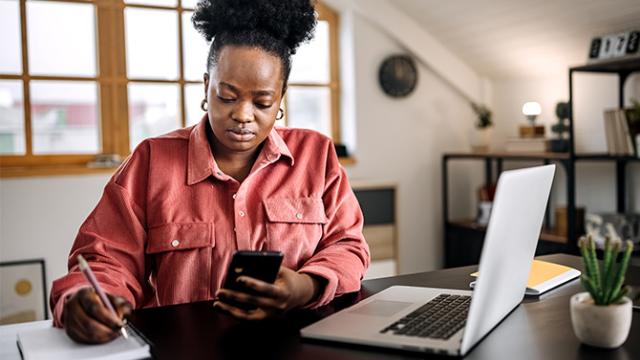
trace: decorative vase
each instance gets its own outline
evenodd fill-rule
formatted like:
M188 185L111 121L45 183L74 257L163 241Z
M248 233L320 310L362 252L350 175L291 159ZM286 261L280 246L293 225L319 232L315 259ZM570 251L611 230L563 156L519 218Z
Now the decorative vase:
M473 152L488 152L490 149L490 147L493 129L491 127L477 128L477 127L472 129L470 140L471 144L471 148Z
M570 307L572 323L575 334L582 343L597 347L613 349L618 347L624 343L628 336L630 330L632 317L632 302L628 297L624 297L617 303L606 306L596 305L588 292L582 292L572 296L570 300Z

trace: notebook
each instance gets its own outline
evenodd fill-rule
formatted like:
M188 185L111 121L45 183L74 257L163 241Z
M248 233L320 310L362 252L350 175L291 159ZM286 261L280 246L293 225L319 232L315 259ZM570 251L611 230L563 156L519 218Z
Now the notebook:
M566 266L539 260L533 260L532 266L530 271L525 295L530 295L535 296L540 295L554 288L580 276L581 272L579 270ZM476 272L470 275L477 278L479 272ZM472 289L475 285L475 281L469 284Z
M121 336L108 343L99 345L89 345L76 343L68 337L63 329L51 327L19 331L17 335L18 346L23 360L52 359L50 360L63 359L125 360L150 358L150 346L132 326L128 326L129 340Z

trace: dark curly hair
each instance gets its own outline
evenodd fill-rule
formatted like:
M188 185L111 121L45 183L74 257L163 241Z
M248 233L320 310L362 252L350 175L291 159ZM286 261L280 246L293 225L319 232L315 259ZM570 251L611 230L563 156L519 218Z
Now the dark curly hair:
M207 70L216 64L222 48L227 45L235 45L257 47L280 58L282 63L284 89L286 89L287 83L291 68L291 57L296 51L300 44L312 38L316 23L316 16L312 0L202 0L197 5L192 18L192 22L196 30L204 36L206 40L211 42L207 63Z

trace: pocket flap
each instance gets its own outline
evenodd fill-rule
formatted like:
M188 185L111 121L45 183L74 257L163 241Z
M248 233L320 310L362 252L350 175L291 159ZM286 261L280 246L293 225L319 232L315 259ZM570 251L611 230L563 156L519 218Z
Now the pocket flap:
M324 206L321 199L313 198L271 198L263 201L268 220L272 222L325 224L327 221L324 211Z
M150 254L171 251L176 251L196 248L209 247L213 247L213 238L211 235L211 230L212 224L208 223L187 223L183 224L172 223L154 227L149 230L148 241L146 248L146 252Z

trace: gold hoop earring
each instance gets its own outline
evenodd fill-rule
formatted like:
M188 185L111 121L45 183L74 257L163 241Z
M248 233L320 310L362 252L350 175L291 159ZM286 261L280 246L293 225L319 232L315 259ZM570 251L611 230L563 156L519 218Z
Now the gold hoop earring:
M209 111L208 110L208 107L205 105L209 104L207 103L207 99L206 98L202 100L201 105L201 109L205 112Z
M280 120L283 119L284 115L284 110L281 108L280 108L276 117L276 120Z

